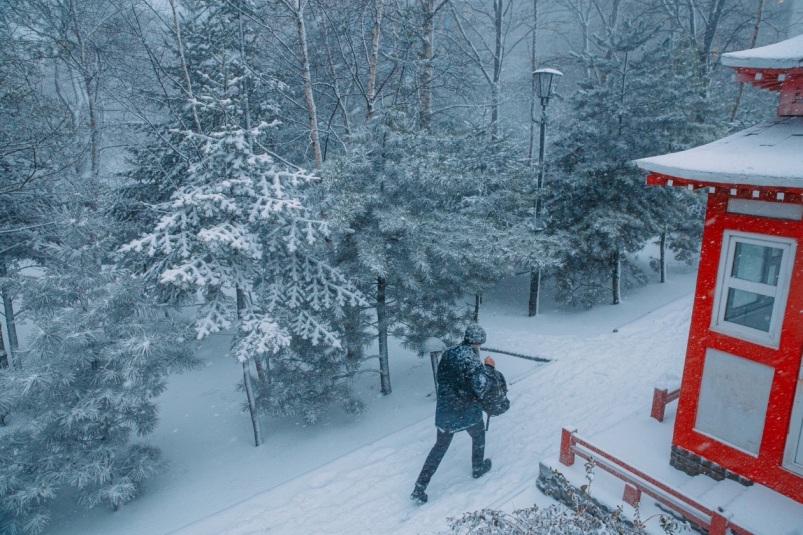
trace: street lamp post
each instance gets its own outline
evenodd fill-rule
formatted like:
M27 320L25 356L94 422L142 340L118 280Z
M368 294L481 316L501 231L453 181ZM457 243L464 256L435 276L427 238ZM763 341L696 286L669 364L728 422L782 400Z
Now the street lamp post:
M547 122L546 107L557 86L559 78L564 74L559 71L549 68L537 69L533 74L536 89L541 105L541 115L540 126L537 189L535 212L535 231L543 231L547 227L543 221L542 208L542 190L544 182L545 170L544 162L545 152L546 120ZM541 268L531 270L530 292L529 299L528 314L531 318L539 313L540 303Z

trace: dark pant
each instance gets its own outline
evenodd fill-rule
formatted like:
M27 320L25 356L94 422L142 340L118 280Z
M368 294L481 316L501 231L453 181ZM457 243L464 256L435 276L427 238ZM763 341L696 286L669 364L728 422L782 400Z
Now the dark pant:
M437 439L426 460L416 483L416 485L426 489L433 475L437 469L447 450L454 436L454 432L448 432L437 429ZM475 472L482 468L484 459L485 437L485 427L483 421L466 429L472 440L472 467Z

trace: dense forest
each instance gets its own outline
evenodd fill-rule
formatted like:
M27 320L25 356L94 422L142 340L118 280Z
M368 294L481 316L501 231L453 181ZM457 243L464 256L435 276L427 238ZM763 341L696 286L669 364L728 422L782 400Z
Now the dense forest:
M650 242L661 244L654 265L664 280L667 254L693 263L699 244L705 198L686 189L647 187L633 159L690 148L774 114L774 96L730 82L732 75L717 62L721 53L771 43L795 34L795 3L772 0L97 0L4 0L0 5L0 278L4 324L0 334L0 478L0 533L39 533L49 522L48 505L62 488L77 488L82 504L118 506L136 497L141 481L166 469L158 449L133 440L152 431L159 421L156 402L169 374L199 367L192 343L216 332L235 330L231 365L242 366L244 409L251 412L256 446L262 442L260 417L300 415L314 423L333 405L356 413L364 408L350 385L355 374L376 373L384 394L392 394L387 338L395 337L414 352L430 336L452 342L480 312L483 292L515 273L531 277L531 313L546 286L568 307L619 304L622 288L643 283L646 276L632 260ZM539 97L537 69L548 67L564 73L549 100ZM21 321L33 327L27 341L16 335ZM541 124L547 130L546 145L538 143Z

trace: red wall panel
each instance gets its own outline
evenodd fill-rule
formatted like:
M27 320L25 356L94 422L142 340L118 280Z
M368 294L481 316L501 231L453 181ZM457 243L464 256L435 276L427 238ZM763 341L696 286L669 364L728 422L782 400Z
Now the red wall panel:
M693 311L673 440L674 444L691 451L755 482L763 484L803 503L803 477L781 468L803 348L803 222L726 213L729 188L717 187L715 193L709 195ZM710 330L715 290L724 230L730 230L795 238L798 242L790 280L790 287L782 326L780 344L777 350ZM694 427L706 348L715 349L771 366L775 371L759 454L755 457L695 431ZM753 198L749 191L742 190L739 197ZM766 192L762 196L766 201L771 196Z

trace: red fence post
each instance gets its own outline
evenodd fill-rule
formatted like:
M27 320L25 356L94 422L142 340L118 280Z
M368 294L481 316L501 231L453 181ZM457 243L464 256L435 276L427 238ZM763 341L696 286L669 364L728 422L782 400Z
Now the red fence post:
M559 462L567 466L570 466L574 464L575 460L575 455L572 449L572 440L573 434L577 432L577 429L571 428L562 428Z
M625 486L623 496L623 501L634 507L641 501L641 490L631 485L626 483Z
M726 518L717 512L714 512L709 529L709 535L727 535L728 521Z
M654 390L654 394L652 403L651 416L660 422L664 420L665 407L667 403L668 391L667 389L660 390L656 387Z

